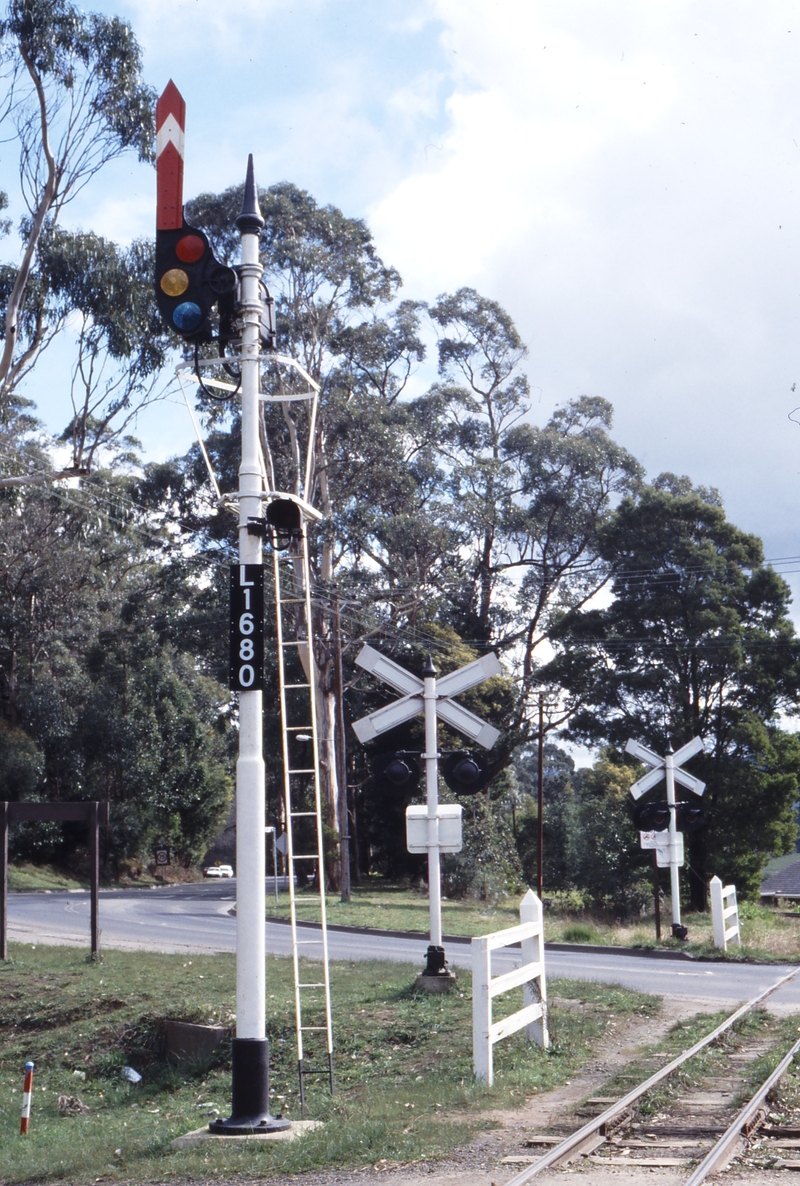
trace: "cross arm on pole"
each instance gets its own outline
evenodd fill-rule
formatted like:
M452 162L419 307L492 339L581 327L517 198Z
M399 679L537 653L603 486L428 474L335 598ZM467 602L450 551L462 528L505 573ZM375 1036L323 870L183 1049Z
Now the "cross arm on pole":
M500 736L500 731L494 727L452 700L437 700L437 713L441 720L455 729L470 740L487 749L491 748Z
M704 741L698 736L691 740L675 752L673 756L674 765L678 767L695 755L704 750Z
M356 658L356 664L398 691L405 695L421 695L423 691L423 681L366 643Z
M675 781L698 796L702 796L704 792L706 784L704 782L689 774L681 768L675 768L674 773Z
M630 790L631 795L635 800L658 784L665 776L665 770L663 765L659 768L653 769L631 785Z
M502 674L502 667L495 653L490 653L477 660L437 680L437 697L453 697L479 684L489 678Z
M625 752L637 758L652 767L658 767L663 768L665 763L663 758L647 747L630 738L626 743L625 748Z
M406 696L354 722L352 727L359 741L363 744L370 742L386 731L399 725L423 712L423 699L419 696Z

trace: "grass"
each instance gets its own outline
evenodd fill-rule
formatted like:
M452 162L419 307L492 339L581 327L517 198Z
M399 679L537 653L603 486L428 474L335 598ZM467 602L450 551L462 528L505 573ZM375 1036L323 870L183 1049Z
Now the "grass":
M487 1123L480 1113L558 1086L596 1056L597 1042L613 1018L624 1023L657 1010L656 998L606 985L552 981L551 1051L545 1053L518 1035L495 1047L496 1086L491 1091L473 1082L471 1071L471 996L469 976L460 976L456 993L442 997L412 991L413 968L383 963L338 964L332 967L338 1094L331 1099L318 1080L310 1091L309 1114L327 1123L288 1144L234 1146L204 1144L173 1151L169 1142L176 1136L201 1126L214 1109L226 1115L230 1089L229 1048L205 1066L181 1073L166 1063L161 1038L165 1016L229 1025L234 994L234 958L228 955L184 957L152 953L108 952L95 964L73 949L12 945L12 960L0 968L0 1181L8 1184L48 1180L80 1186L102 1179L136 1182L243 1174L282 1175L326 1167L357 1168L442 1157ZM268 963L268 1010L275 1114L299 1116L289 961L275 958ZM28 1058L36 1061L31 1130L26 1139L18 1136L23 1067ZM56 1103L60 1095L78 1096L90 1110L89 1115L61 1117ZM120 1076L125 1064L143 1073L143 1081L134 1087ZM520 1005L508 994L506 1009Z
M780 1046L781 1054L774 1057L772 1052L750 1068L749 1077L741 1093L743 1102L766 1076L785 1051L786 1043L783 1035L787 1027L797 1029L798 1017L793 1017L780 1021L765 1009L754 1009L721 1036L637 1101L634 1106L640 1121L655 1118L679 1096L697 1085L704 1076L730 1073L730 1053L741 1046L744 1040L755 1035L767 1035ZM604 1085L604 1095L620 1097L723 1022L730 1012L724 1011L716 1014L699 1014L673 1026L663 1040L648 1049ZM749 1094L745 1089L748 1083L751 1088Z
M8 887L10 891L39 890L56 890L89 889L89 882L77 879L50 866L25 863L17 863L8 867Z
M572 903L555 896L545 911L545 931L547 941L683 950L700 957L789 962L800 960L800 912L796 916L751 902L740 903L742 948L730 944L725 957L713 946L711 914L689 914L682 917L689 930L689 943L682 943L669 937L670 925L669 902L662 909L662 941L656 942L652 918L638 918L622 921L588 911L577 911ZM328 923L427 933L429 922L427 894L376 880L353 889L350 903L343 903L333 894L327 898ZM456 935L480 935L514 925L519 921L519 899L509 898L496 905L474 901L442 901L443 932ZM316 893L298 893L299 918L318 919L318 898ZM288 893L280 893L277 907L273 896L267 898L268 914L280 917L289 917Z

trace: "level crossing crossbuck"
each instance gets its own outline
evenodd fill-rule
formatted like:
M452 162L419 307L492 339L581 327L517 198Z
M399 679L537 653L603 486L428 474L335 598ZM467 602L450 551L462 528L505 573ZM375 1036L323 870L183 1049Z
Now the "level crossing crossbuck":
M655 847L659 857L658 864L669 865L671 883L672 931L677 938L685 939L687 935L686 928L681 925L679 868L684 863L683 837L677 828L677 810L680 805L676 803L675 790L676 782L698 796L702 796L705 789L705 783L681 769L683 763L704 750L703 739L695 737L674 753L671 746L664 758L632 738L627 740L625 751L650 766L651 770L631 785L630 792L635 801L656 786L662 779L666 779L668 823L668 844L661 847L649 834L642 834L642 847Z
M491 653L439 679L430 655L421 679L369 645L365 645L355 660L360 667L403 694L401 698L353 723L354 732L362 744L372 741L383 733L420 715L424 716L425 736L426 804L429 901L430 913L430 943L426 969L419 982L424 986L427 978L432 985L438 976L446 974L442 940L440 855L442 851L459 851L461 847L460 808L456 805L458 816L458 833L453 833L454 816L453 805L438 805L438 719L484 748L491 748L500 736L499 730L451 699L490 678L502 674L502 668L496 655ZM407 811L408 850L418 851L421 844L418 834L420 819L415 817L415 808L409 807Z

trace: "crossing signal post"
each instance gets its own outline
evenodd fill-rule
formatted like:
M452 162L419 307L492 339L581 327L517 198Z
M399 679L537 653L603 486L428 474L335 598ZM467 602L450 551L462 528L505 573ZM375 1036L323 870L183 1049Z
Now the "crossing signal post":
M671 747L663 758L647 747L631 739L626 743L625 751L650 766L650 771L631 785L630 792L635 801L661 781L666 779L667 803L653 803L638 805L634 818L650 823L650 828L640 830L641 847L654 849L654 873L658 895L658 867L669 865L671 882L672 928L673 937L684 940L688 937L687 928L681 924L679 870L684 862L683 831L699 828L703 823L702 809L689 803L676 803L675 782L700 797L705 789L705 783L682 769L683 762L705 749L701 737L695 737L676 752ZM656 923L658 937L660 937L660 913L657 907ZM666 843L659 841L659 834L667 830Z
M456 805L439 805L438 792L439 754L438 745L438 724L439 718L474 743L490 749L500 735L498 730L458 704L451 698L503 672L500 663L493 653L439 679L430 655L421 679L366 644L355 660L358 665L402 694L401 698L354 723L352 728L362 745L418 715L424 715L425 751L421 756L425 764L426 808L407 807L407 835L410 852L427 850L430 921L430 938L424 971L417 979L417 985L430 991L443 991L455 979L447 969L442 936L440 853L460 851L460 807ZM469 753L470 766L462 768L461 775L473 775L479 767L474 754ZM423 809L425 818L424 847L418 844L420 813Z
M231 686L239 696L239 751L236 773L237 850L236 1035L232 1042L232 1115L209 1124L212 1133L241 1136L289 1128L290 1121L273 1117L269 1110L269 1045L266 1035L265 916L265 767L262 751L262 694L261 649L263 645L262 540L248 528L261 517L262 478L259 451L259 403L260 347L270 315L262 298L259 236L264 223L258 204L252 157L248 161L243 206L236 225L241 233L241 261L237 271L217 263L206 236L183 219L182 192L185 104L171 81L159 100L157 111L157 236L155 288L159 309L168 327L196 346L212 337L211 308L216 304L220 317L220 337L226 338L226 320L236 318L241 407L241 463L239 469L239 563L232 572Z

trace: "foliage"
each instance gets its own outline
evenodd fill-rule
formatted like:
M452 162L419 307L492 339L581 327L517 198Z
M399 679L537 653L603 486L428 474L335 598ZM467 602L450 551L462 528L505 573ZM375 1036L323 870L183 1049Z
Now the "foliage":
M66 206L106 163L130 149L143 161L152 161L155 95L141 78L141 52L130 27L118 18L84 12L68 0L10 0L0 27L0 114L9 140L16 140L19 154L21 260L0 266L0 300L4 308L0 362L0 401L4 408L47 346L65 329L70 314L78 313L82 320L72 387L72 471L91 468L97 448L125 430L134 410L153 396L153 377L164 361L164 337L154 317L149 246L138 244L123 252L95 235L65 231L58 225Z
M800 695L800 646L788 615L789 591L784 581L763 563L761 542L728 523L716 492L693 488L688 480L664 475L636 501L628 498L598 534L599 557L613 569L613 601L605 609L587 608L565 613L554 635L561 649L548 674L563 683L582 705L569 724L572 737L621 745L627 737L636 737L662 753L673 738L676 746L699 734L706 740L706 753L694 759L690 769L709 784L703 800L708 826L691 836L690 853L692 905L704 908L706 882L715 872L734 880L743 894L754 892L766 856L791 850L797 832L793 812L800 772L800 741L779 728L780 713L793 711Z
M442 887L449 897L463 898L469 896L481 901L494 902L508 894L522 889L522 872L511 832L505 820L493 810L489 798L477 794L463 804L463 846L460 852L442 856Z
M227 693L145 623L137 611L143 600L153 609L158 570L153 547L161 542L138 522L129 477L100 471L78 491L24 487L0 491L0 767L9 799L108 799L112 815L105 852L112 866L125 857L147 853L158 842L169 843L182 863L189 863L201 853L227 807L230 796ZM11 844L17 856L68 860L86 844L81 825L16 825ZM19 417L15 435L7 421L6 444L39 459L44 443L28 417Z
M490 1110L518 1105L520 1096L554 1089L592 1061L611 1014L630 1025L654 1015L657 999L615 986L553 979L549 1019L554 1046L546 1053L518 1033L495 1047L495 1086L490 1090L472 1078L472 1009L469 974L460 973L456 992L439 996L410 990L416 969L407 965L364 961L331 965L337 1094L330 1098L323 1079L311 1079L305 1113L326 1123L290 1142L205 1142L176 1149L170 1143L230 1106L230 1061L227 1047L212 1063L178 1071L166 1062L162 1037L165 1018L230 1025L235 983L233 955L176 956L147 952L105 952L102 963L91 963L75 949L11 945L12 962L0 967L0 1155L6 1182L47 1180L85 1186L108 1174L112 1150L120 1149L112 1168L132 1184L174 1178L186 1181L281 1179L312 1170L359 1169L386 1161L438 1160L466 1143ZM299 1119L291 960L269 958L267 1006L273 1111ZM30 1141L18 1139L21 1068L28 1057L37 1064ZM62 1117L56 1103L60 1094L78 1095L91 1110L86 1116ZM120 1078L120 1067L127 1062L143 1072L143 1082L133 1087ZM513 1007L521 1005L521 988L509 998Z

